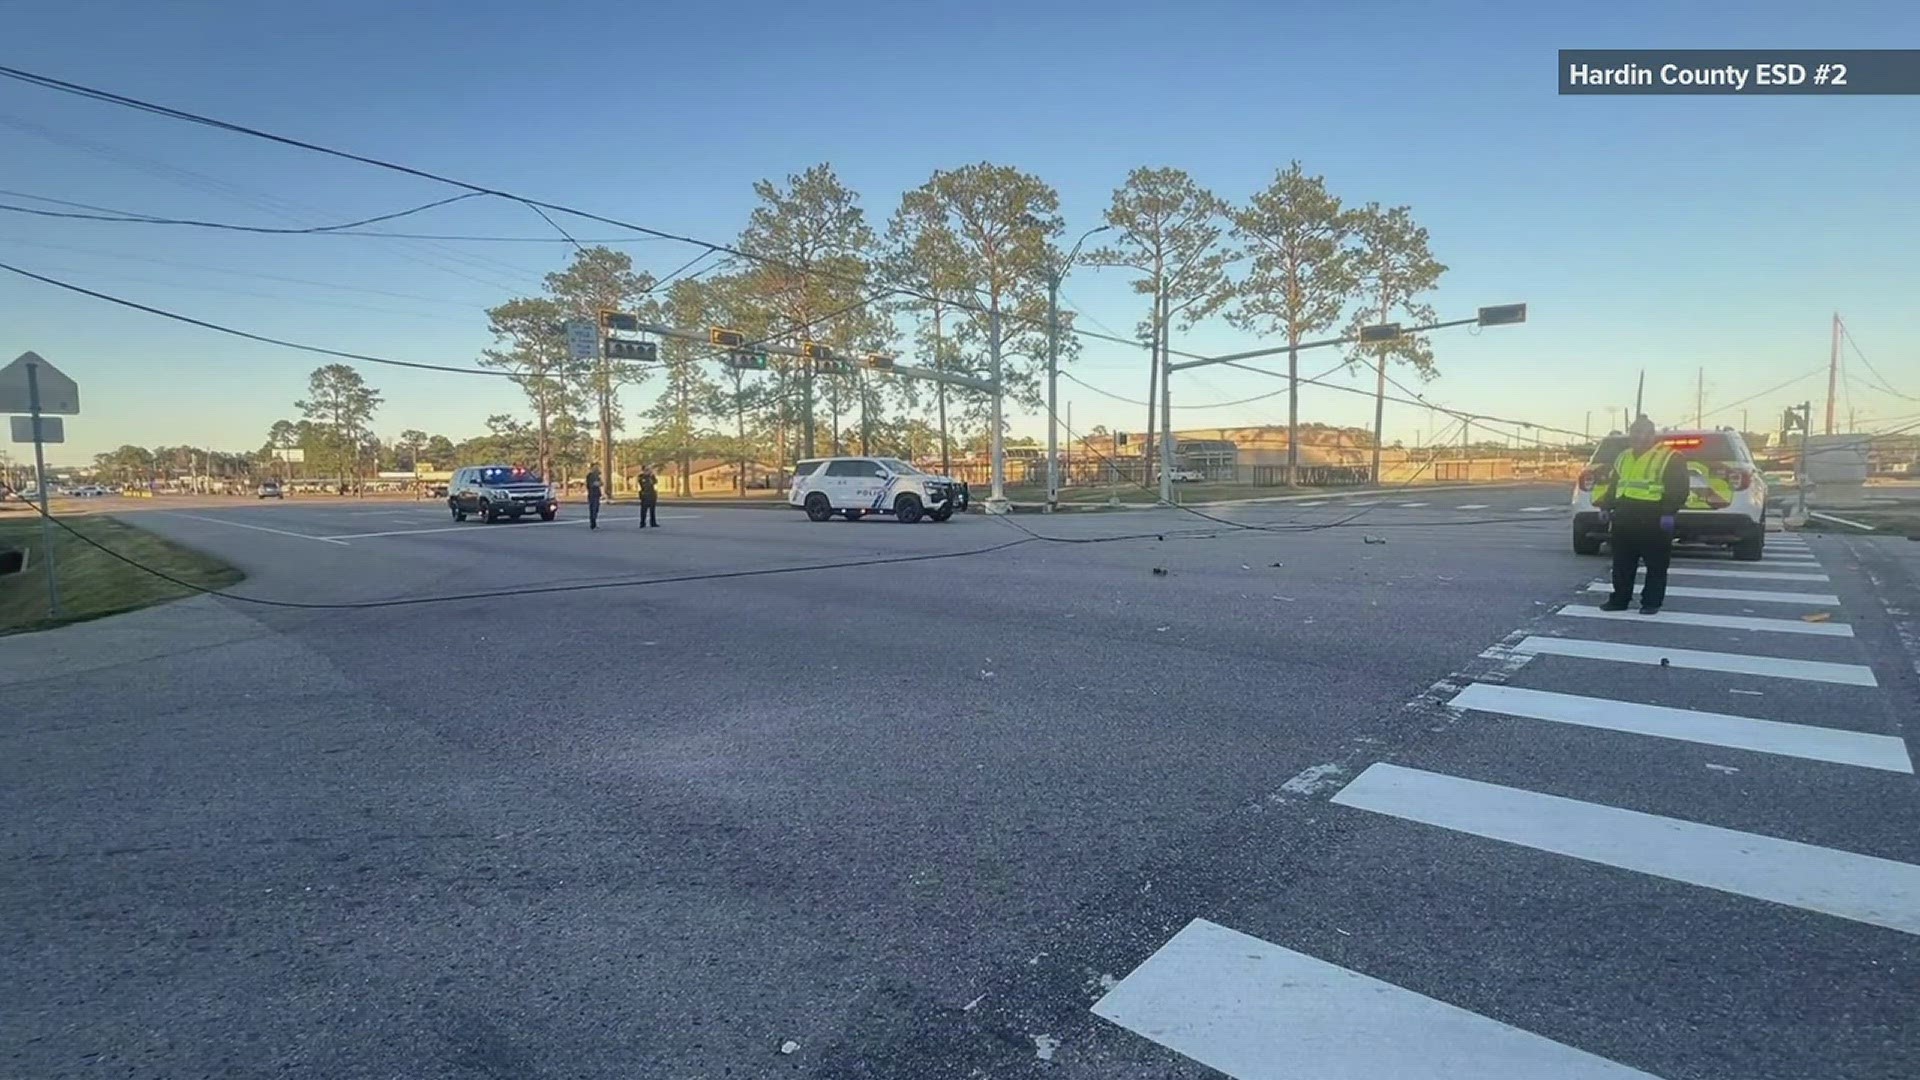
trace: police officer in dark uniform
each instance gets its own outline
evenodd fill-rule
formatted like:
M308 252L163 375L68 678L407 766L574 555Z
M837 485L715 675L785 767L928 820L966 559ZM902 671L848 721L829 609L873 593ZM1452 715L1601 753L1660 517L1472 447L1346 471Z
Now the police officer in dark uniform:
M586 495L589 514L589 529L597 529L597 520L602 498L602 476L597 466L591 466L586 477Z
M658 527L656 512L657 500L657 480L650 466L643 466L639 477L641 517L640 527L644 528L649 526Z
M1689 497L1690 477L1686 459L1660 443L1653 423L1642 414L1629 428L1630 445L1616 457L1611 474L1596 493L1595 505L1608 513L1612 563L1612 593L1600 610L1622 612L1630 606L1638 564L1644 560L1646 571L1640 610L1644 615L1655 615L1663 606L1677 513Z

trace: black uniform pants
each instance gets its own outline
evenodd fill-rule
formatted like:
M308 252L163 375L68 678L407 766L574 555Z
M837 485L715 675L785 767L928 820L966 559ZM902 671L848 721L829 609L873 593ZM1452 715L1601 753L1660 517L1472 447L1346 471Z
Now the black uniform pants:
M643 497L640 505L641 513L641 520L640 527L646 527L650 526L659 527L656 514L657 499Z
M1623 606L1631 601L1638 563L1645 561L1646 572L1641 601L1644 606L1660 607L1664 604L1673 537L1660 528L1657 523L1646 524L1616 524L1611 531L1610 538L1612 553L1612 591L1610 602Z
M597 522L601 501L601 496L597 494L589 494L587 500L589 514L590 528L597 528Z

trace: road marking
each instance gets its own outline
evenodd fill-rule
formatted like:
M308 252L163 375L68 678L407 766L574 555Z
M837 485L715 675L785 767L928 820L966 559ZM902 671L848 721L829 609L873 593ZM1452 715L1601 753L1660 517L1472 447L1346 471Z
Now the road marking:
M1807 573L1770 570L1735 570L1694 567L1675 564L1670 567L1670 573L1730 578L1745 578L1816 582L1827 582L1831 579L1824 573Z
M1566 507L1558 506L1532 506L1520 508L1520 512L1525 513L1532 513L1549 512L1567 509Z
M1799 634L1813 636L1854 637L1851 625L1831 622L1810 623L1799 619L1783 619L1733 615L1722 615L1664 610L1656 617L1647 617L1632 611L1605 611L1595 606L1571 604L1560 609L1557 614L1568 617L1601 619L1653 627L1668 624Z
M1647 1074L1461 1008L1204 920L1195 918L1091 1007L1096 1015L1237 1080L1288 1080L1309 1075L1317 1080L1442 1080L1446 1078L1498 1076L1576 1080L1654 1080Z
M1488 509L1490 504L1464 504L1456 508L1460 510L1481 510Z
M239 522L176 511L166 511L175 516L201 521L302 539L336 544L342 546L349 546L346 541L338 538L317 536Z
M1577 658L1682 668L1870 687L1878 686L1871 668L1862 665L1639 645L1597 640L1528 636L1512 648L1516 652L1567 656Z
M1831 594L1767 591L1680 586L1668 586L1667 597L1739 600L1753 602L1774 602L1800 604L1810 606L1839 606L1839 597ZM1611 593L1612 588L1609 582L1599 581L1589 585L1586 591L1594 593Z
M1683 709L1475 682L1446 703L1454 707L1834 763L1909 774L1914 771L1904 741L1900 738L1696 710Z
M1880 858L1376 762L1332 799L1335 803L1553 853L1920 935L1920 867Z
M1326 505L1326 501L1312 501L1308 502L1299 502L1292 505L1303 508L1310 507L1317 507Z
M1431 504L1424 502L1406 502L1398 504L1401 508L1419 508L1427 506Z

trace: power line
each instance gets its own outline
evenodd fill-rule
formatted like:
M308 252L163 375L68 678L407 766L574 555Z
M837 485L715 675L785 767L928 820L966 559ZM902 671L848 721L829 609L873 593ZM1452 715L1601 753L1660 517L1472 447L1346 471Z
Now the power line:
M158 225L185 226L218 230L281 235L310 235L348 230L386 221L394 220L480 196L476 193L468 192L401 210L338 224L298 228L245 225L190 219L167 218L119 212L89 213L50 210L0 203L0 210L44 217ZM9 191L0 191L7 196L34 198Z
M1842 322L1841 327L1843 336L1855 354L1867 367L1879 384L1878 388L1896 397L1909 401L1920 401L1920 398L1911 397L1895 389L1878 371L1860 348L1846 324Z
M866 288L866 280L817 268L796 266L780 259L653 228L573 207L504 191L411 166L327 146L15 68L0 65L0 76L51 90L329 156L459 188L477 195L488 195L629 230L651 237L671 240L804 275L811 274ZM974 303L947 298L894 284L889 293L943 304L977 314L988 314L990 310ZM1137 348L1149 347L1141 341L1069 327L1069 333ZM1043 325L1043 320L1002 311L1001 317L1035 326ZM1168 350L1172 354L1197 359L1210 359L1197 354Z
M1704 412L1702 416L1711 416L1746 404L1757 399L1777 392L1807 379L1823 373L1827 370L1827 365L1823 364L1814 369L1746 397Z

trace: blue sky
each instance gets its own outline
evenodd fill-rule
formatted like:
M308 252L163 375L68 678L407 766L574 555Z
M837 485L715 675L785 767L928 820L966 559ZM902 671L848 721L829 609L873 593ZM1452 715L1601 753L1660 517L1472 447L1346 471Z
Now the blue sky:
M1554 50L1572 47L1875 47L1920 44L1920 13L1895 4L1619 4L1361 3L1317 8L1267 3L972 4L936 12L867 3L687 5L338 2L328 5L23 1L0 8L4 63L709 239L731 241L752 205L751 183L827 161L862 195L875 225L935 169L990 159L1036 173L1059 188L1071 236L1096 223L1113 189L1135 165L1178 165L1228 199L1243 199L1296 157L1347 201L1411 205L1450 271L1432 300L1449 317L1486 303L1529 302L1529 325L1440 337L1433 401L1575 429L1629 402L1635 372L1647 368L1649 411L1664 422L1692 413L1695 373L1704 368L1708 409L1824 365L1831 312L1843 312L1864 354L1901 391L1920 399L1920 199L1920 98L1559 98ZM0 215L4 260L111 293L247 329L353 351L464 366L488 343L481 308L536 286L567 254L564 245L249 236ZM6 82L0 85L0 188L148 213L307 226L388 211L451 193L439 186ZM300 395L318 358L223 338L0 274L0 360L33 347L80 381L85 407L55 460L74 461L124 441L253 448ZM489 413L516 410L517 392L492 380L365 368L387 399L376 427L473 435ZM1091 324L1129 333L1142 312L1120 272L1078 269L1063 291ZM407 221L411 231L551 235L524 207L476 200ZM1074 374L1124 397L1144 397L1146 366L1139 351L1089 342ZM1175 404L1228 400L1280 386L1254 375L1216 369L1175 377ZM1140 428L1143 411L1062 381L1078 427ZM1309 388L1302 418L1365 425L1369 399ZM1863 427L1920 412L1920 404L1843 382ZM1179 427L1284 420L1285 398L1233 410L1180 410ZM1213 353L1267 343L1221 324L1196 328L1175 347ZM656 273L679 265L690 249L655 240L620 245ZM1816 376L1750 404L1754 421L1825 389ZM1388 407L1388 437L1425 436L1426 409ZM1333 360L1303 354L1309 374Z

